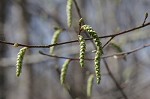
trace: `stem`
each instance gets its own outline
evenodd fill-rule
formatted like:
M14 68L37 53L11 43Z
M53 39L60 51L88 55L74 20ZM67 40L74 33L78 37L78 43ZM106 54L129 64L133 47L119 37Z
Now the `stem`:
M124 98L124 99L128 99L128 98L122 89L120 85L115 78L110 69L106 60L104 58L103 60L105 65L108 72L108 73L112 79L119 90Z
M49 47L61 45L66 44L78 42L78 40L75 40L71 41L59 43L48 45L33 45L19 44L18 42L18 46L26 47L31 48L49 48ZM103 38L114 37L125 34L132 31L137 30L141 28L143 28L150 25L150 22L147 23L143 25L141 25L137 27L135 27L131 29L121 32L117 34L108 35L99 37L99 38ZM6 41L1 41L0 39L0 43L6 44L9 45L14 45L15 43L8 42ZM84 40L90 40L94 38L88 38Z

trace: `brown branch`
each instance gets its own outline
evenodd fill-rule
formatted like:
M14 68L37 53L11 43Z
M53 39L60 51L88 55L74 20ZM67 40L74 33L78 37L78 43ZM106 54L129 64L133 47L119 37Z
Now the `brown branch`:
M101 58L107 58L116 56L120 57L118 56L128 55L132 53L136 52L147 47L150 47L150 44L146 44L138 48L136 48L132 50L125 52L112 54L110 55L106 55Z
M122 89L120 85L117 81L109 68L107 61L104 59L103 60L105 65L108 72L108 73L112 79L119 90L124 98L124 99L128 99L128 98Z
M51 55L43 53L45 52L39 51L40 54L47 56L57 58L66 59L77 60L81 60L78 58L74 58L61 56ZM91 59L85 58L85 60L89 60L89 61L94 59Z
M77 11L79 17L81 20L82 17L79 7L76 1L77 0L73 0L73 1L75 5L75 7ZM84 24L84 21L83 22Z
M77 0L73 0L73 1L75 5L75 7L77 11L78 15L80 19L82 18L83 18L80 11L79 7L76 1ZM87 37L88 38L89 38L89 39L92 43L95 49L96 49L96 47L93 40L91 39L90 38L90 36L86 31L85 34ZM85 24L85 21L82 19L82 23ZM80 26L79 29L79 35L81 31L80 30Z
M146 44L138 48L136 48L132 50L125 52L112 54L110 55L104 55L101 57L102 59L116 56L117 57L131 54L132 53L136 52L143 49L147 47L150 47L150 44ZM53 55L49 55L45 53L44 53L41 51L39 51L40 54L51 57L58 58L66 59L79 60L79 58L73 58L61 56ZM95 59L90 58L92 59L86 58L83 60L90 60L88 61L93 60Z
M146 13L145 16L144 20L142 25L144 25L146 21L146 20L148 17L148 13Z
M112 42L110 41L116 37L117 36L113 36L104 44L103 48L109 44L109 42ZM148 13L146 13L145 16L143 23L141 26L143 26L146 22L147 17L148 19Z
M114 37L111 37L102 47L102 48L106 47L109 43Z
M49 48L49 47L61 45L66 44L78 42L78 40L75 40L71 41L59 43L48 45L31 45L21 44L17 43L18 45L19 46L31 48ZM137 30L141 28L143 28L150 25L150 22L147 22L149 23L145 23L144 25L141 25L137 27L124 31L117 34L108 35L99 37L99 38L103 38L114 37L125 34L132 31ZM0 39L0 43L6 44L9 45L14 45L15 43L8 42L6 41L1 41ZM84 40L90 40L94 38L88 38Z

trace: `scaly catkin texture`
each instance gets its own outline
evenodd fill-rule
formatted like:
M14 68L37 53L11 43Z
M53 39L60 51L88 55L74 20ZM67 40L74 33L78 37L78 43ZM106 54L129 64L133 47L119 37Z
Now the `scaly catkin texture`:
M62 29L58 29L60 28L56 29L56 30L53 35L51 42L51 44L53 44L57 43L59 36L62 31ZM53 54L54 52L54 46L50 47L50 54Z
M67 14L67 21L68 27L71 27L72 23L72 8L73 0L67 0L66 10Z
M83 37L84 36L78 35L78 37L80 45L80 57L79 55L80 63L81 67L84 67L84 60L86 47L85 41Z
M97 34L93 29L91 29L93 28L88 25L83 25L82 27L81 25L81 30L83 30L89 33L90 35L93 39L96 46L96 50L94 62L95 64L95 71L98 85L100 82L101 78L100 65L100 60L103 53L102 48L102 43L101 43Z
M94 76L95 75L91 74L88 79L87 84L87 95L89 98L92 94L92 89L94 78Z
M27 49L27 47L23 47L22 50L21 48L17 56L16 70L16 76L19 77L22 71L22 65L24 56Z
M71 60L69 59L67 59L64 63L61 70L60 80L62 85L65 83L66 76L67 72L68 66Z

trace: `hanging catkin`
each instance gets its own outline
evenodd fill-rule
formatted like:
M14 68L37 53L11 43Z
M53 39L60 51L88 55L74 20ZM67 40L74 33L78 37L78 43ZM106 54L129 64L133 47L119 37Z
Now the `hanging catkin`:
M69 59L67 59L64 63L61 70L60 80L62 85L65 83L66 76L67 72L68 66L71 60Z
M83 25L82 27L81 25L81 30L83 30L89 33L90 35L93 39L96 46L96 50L94 62L95 64L95 71L98 85L100 82L101 78L100 65L100 60L103 53L102 48L102 43L101 43L97 34L93 29L91 29L93 28L88 25Z
M84 60L86 47L85 41L83 37L84 36L78 35L78 39L80 44L80 57L79 55L80 63L81 67L84 67Z
M92 94L92 88L94 79L94 75L92 74L91 74L88 79L87 82L87 95L89 98Z
M59 36L62 31L62 29L58 28L57 28L54 33L51 41L51 44L53 44L57 43ZM51 46L50 49L50 54L53 54L54 52L54 46Z
M27 47L23 47L22 50L21 48L17 56L16 70L16 76L19 77L22 71L22 67L23 61L24 56L27 49Z
M73 0L67 0L66 10L67 16L67 21L68 27L71 27L72 23L72 10Z

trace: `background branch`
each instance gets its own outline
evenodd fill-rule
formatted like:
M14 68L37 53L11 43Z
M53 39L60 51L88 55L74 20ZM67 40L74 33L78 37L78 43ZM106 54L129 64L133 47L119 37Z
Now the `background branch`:
M117 87L121 93L124 98L124 99L128 99L128 98L122 89L120 85L117 81L109 68L107 61L104 59L103 60L105 65L108 72L108 73Z
M107 58L113 57L116 56L116 57L128 55L143 49L149 47L150 47L150 44L146 44L138 48L136 48L132 50L125 52L112 54L108 55L104 55L101 57L102 59ZM40 54L51 57L65 59L78 60L80 59L78 58L64 57L64 56L50 55L45 53L41 51L39 51ZM93 60L95 59L90 58L92 59L88 58L83 59L86 60L90 60L88 61Z

